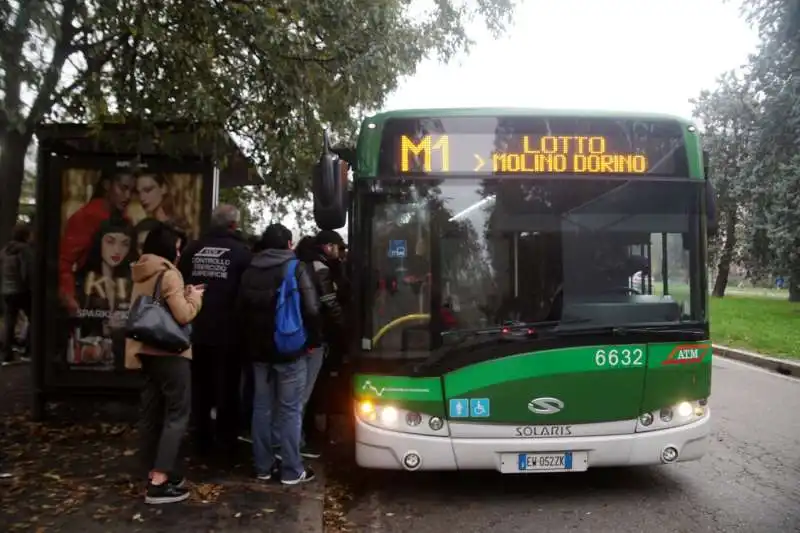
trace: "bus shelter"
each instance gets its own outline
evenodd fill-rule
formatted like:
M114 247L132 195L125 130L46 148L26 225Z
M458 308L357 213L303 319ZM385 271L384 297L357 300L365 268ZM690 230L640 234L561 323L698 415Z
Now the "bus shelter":
M124 327L131 296L130 264L139 257L144 239L157 220L179 226L191 239L204 232L221 188L255 184L258 178L253 166L226 133L202 125L170 123L146 127L118 124L99 127L79 124L48 124L36 131L39 145L36 194L35 241L36 255L32 315L30 323L34 418L42 418L46 402L64 400L75 395L119 397L139 389L141 376L124 368Z

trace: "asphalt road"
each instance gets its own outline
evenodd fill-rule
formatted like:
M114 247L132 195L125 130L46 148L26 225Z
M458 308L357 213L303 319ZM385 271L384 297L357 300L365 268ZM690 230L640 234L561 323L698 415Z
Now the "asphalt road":
M344 485L343 493L351 493L352 499L343 504L344 517L354 531L433 533L502 532L680 533L684 532L777 533L800 531L800 381L719 358L715 359L711 405L715 421L709 453L700 462L634 469L598 469L584 473L511 477L493 473L416 474L372 472L350 468L332 468L328 478Z

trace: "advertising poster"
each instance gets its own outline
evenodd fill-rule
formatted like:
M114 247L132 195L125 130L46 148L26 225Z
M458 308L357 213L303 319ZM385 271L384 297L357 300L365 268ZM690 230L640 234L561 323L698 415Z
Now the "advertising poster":
M157 221L173 224L192 238L198 237L202 204L202 173L164 173L141 166L134 174L126 163L121 162L116 165L103 168L66 168L61 175L62 195L58 274L59 301L66 316L65 362L70 369L113 371L124 369L124 327L130 304L131 288L130 265L138 259L144 239Z

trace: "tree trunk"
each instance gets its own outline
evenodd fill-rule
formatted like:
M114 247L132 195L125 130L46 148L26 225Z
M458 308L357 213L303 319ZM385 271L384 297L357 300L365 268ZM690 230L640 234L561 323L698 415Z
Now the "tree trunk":
M720 253L720 257L717 268L717 274L713 288L712 295L720 298L724 297L728 282L730 269L733 259L734 252L736 244L736 231L737 219L736 206L725 213L725 241L722 249Z
M25 135L15 130L8 130L0 140L0 247L8 242L17 219L25 167L25 158L30 139Z
M800 302L800 259L794 261L795 263L790 270L789 289L789 302Z

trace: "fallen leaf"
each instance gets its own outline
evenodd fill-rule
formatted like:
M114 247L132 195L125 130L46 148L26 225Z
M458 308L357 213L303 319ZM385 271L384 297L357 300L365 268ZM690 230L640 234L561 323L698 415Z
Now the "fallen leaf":
M122 456L131 456L135 455L136 451L137 450L127 449L123 452Z

